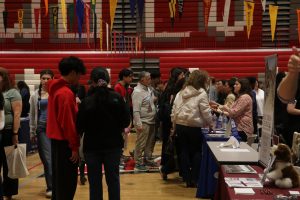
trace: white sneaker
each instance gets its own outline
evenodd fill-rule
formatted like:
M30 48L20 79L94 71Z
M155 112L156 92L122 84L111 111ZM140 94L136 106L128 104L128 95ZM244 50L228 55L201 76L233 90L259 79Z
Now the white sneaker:
M47 191L45 195L46 197L47 198L51 198L52 196L52 191L50 190L48 191Z

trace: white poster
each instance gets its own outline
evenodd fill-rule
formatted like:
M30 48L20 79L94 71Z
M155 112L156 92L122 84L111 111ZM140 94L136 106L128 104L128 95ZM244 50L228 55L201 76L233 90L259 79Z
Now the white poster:
M275 90L275 86L277 62L278 58L277 59L277 54L265 57L265 67L266 65L265 74L265 96L264 109L263 113L264 113L262 125L262 134L260 144L259 156L259 160L262 164L266 166L270 158L270 152L271 142L272 136L274 132L274 108Z

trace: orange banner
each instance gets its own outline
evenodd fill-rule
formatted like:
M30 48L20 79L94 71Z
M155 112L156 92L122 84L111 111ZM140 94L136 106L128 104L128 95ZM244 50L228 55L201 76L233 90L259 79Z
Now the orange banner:
M279 6L269 5L269 12L271 25L271 29L272 41L274 41L276 28L277 21L278 7Z
M48 0L44 0L45 8L45 16L49 15L48 14Z
M251 31L251 28L253 24L253 18L254 8L255 4L253 2L245 1L244 0L245 15L246 19L247 31L247 35L248 39L249 39Z
M300 9L297 9L298 21L298 34L299 44L300 42Z
M207 31L208 25L209 17L211 5L212 0L203 0L204 7L204 11L205 27Z

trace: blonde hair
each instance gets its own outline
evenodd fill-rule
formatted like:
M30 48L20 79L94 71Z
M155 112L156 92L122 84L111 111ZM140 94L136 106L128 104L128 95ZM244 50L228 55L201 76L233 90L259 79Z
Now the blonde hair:
M189 77L184 86L184 89L187 86L191 86L198 90L201 88L206 89L207 83L209 79L208 72L203 70L194 70L189 76Z

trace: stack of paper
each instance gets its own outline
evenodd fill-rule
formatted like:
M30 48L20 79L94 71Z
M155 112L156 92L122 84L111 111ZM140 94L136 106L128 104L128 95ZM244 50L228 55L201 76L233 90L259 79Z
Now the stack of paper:
M255 193L253 189L251 188L234 188L235 194L251 195L254 195Z

